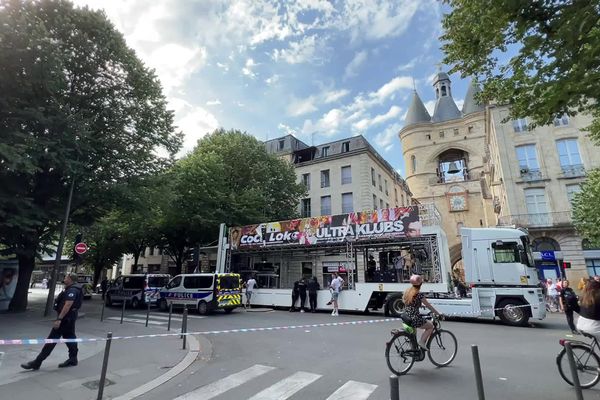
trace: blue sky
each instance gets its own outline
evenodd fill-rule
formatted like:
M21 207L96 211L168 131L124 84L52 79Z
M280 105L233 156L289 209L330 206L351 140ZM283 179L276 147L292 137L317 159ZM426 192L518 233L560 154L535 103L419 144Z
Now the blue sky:
M314 0L153 0L76 0L75 4L103 10L145 63L156 70L175 116L178 127L186 136L183 153L192 149L198 138L218 127L241 129L263 140L291 133L307 143L319 144L362 133L401 174L404 170L400 142L397 135L408 107L414 83L426 106L432 110L434 95L430 82L442 57L438 38L441 33L442 8L437 0L356 0L336 1ZM455 75L452 79L455 99L460 107L468 82Z

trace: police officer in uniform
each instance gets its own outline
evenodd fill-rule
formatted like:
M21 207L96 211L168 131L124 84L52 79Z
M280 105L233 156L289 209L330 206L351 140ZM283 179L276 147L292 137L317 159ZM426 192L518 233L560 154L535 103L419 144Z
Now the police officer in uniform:
M61 338L70 339L75 339L75 323L78 315L78 311L82 304L82 289L81 285L77 284L77 275L74 273L69 273L64 277L65 290L60 293L55 302L54 308L58 314L57 318L54 322L50 333L47 339L57 339ZM28 370L38 370L43 362L51 353L56 345L54 342L50 344L45 344L39 355L32 361L22 364L21 367ZM69 358L59 365L60 368L74 366L78 364L77 356L78 350L77 342L67 343Z

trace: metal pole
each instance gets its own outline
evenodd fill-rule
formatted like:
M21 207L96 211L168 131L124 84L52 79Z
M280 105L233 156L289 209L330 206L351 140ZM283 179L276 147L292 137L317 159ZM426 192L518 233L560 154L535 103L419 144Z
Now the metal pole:
M571 343L567 341L565 345L566 352L570 367L572 377L573 385L575 389L576 395L576 400L583 400L582 390L577 372L577 369L572 349Z
M186 348L187 336L187 319L188 313L187 306L186 306L183 313L182 329L183 335L183 350L187 349Z
M485 397L482 376L480 362L478 349L478 345L471 345L474 368L476 383L478 396L478 400L485 400Z
M102 302L103 303L101 313L101 317L100 319L102 323L104 316L105 309L106 303L106 302L104 299Z
M44 317L48 316L53 307L56 283L58 275L58 271L60 268L61 259L67 230L74 188L75 179L72 178L64 217L63 224L59 239L59 243L57 248L54 266L52 270L51 279L52 284L50 287L47 299L44 313Z
M390 388L390 399L393 400L399 400L399 381L398 376L394 375L389 376Z
M173 303L171 302L169 305L169 310L168 325L167 330L170 331L171 324L171 320L173 307Z
M99 383L97 400L102 400L105 382L108 363L110 350L112 339L112 332L107 332L107 338L105 348L103 361Z
M148 298L147 301L147 312L145 324L145 327L148 327L149 318L150 310L150 305L151 303Z
M123 323L123 319L126 305L126 300L123 300L122 311L120 322L121 325Z

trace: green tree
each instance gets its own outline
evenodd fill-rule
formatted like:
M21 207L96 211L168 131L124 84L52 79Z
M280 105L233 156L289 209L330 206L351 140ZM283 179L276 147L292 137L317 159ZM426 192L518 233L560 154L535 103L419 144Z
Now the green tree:
M586 181L582 185L582 191L575 195L573 202L573 215L578 230L581 235L589 240L593 245L600 245L600 213L598 205L600 204L600 170L596 169L588 173Z
M493 0L444 0L451 8L451 12L444 17L443 24L445 31L442 37L446 63L465 76L474 76L479 78L483 84L482 98L511 105L511 116L519 118L528 117L537 125L551 124L554 118L563 114L573 115L579 112L586 112L595 117L589 131L596 142L600 141L600 9L597 1L587 0L577 1Z
M205 244L216 241L218 234L219 224L224 223L230 226L293 218L297 215L297 209L300 197L305 194L305 188L296 182L296 177L293 166L288 162L268 153L262 143L252 136L236 130L227 131L220 129L201 139L195 149L175 165L168 180L171 185L171 196L162 214L161 232L163 236L164 248L176 264L179 273L192 247L198 244Z
M181 144L181 136L174 133L172 112L168 111L161 87L155 75L143 65L103 13L77 8L66 0L9 0L0 7L0 188L0 242L6 246L4 253L15 254L19 261L20 273L18 285L9 309L14 311L25 310L27 303L27 290L36 255L44 244L56 241L57 229L62 219L70 182L74 180L73 217L75 223L90 223L101 215L112 198L110 192L115 185L141 176L154 174L168 166Z

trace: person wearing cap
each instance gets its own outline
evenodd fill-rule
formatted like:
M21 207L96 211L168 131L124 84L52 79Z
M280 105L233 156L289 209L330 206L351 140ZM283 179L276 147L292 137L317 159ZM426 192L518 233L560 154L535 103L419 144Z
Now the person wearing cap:
M57 318L53 323L53 327L47 339L57 339L61 338L68 339L75 339L75 323L78 315L78 311L82 304L82 287L77 284L77 275L73 273L69 273L64 277L65 290L60 293L56 299L54 308L58 314ZM38 356L32 361L21 364L21 367L28 370L38 370L43 362L51 353L55 347L57 343L46 343ZM78 350L77 342L66 343L68 348L69 358L58 366L61 368L75 366L78 364L77 356Z
M433 313L438 316L442 315L427 301L424 295L420 291L423 280L420 275L412 275L410 278L411 287L403 294L403 301L405 305L405 310L412 322L412 326L415 328L425 329L419 341L419 345L423 350L427 350L427 342L433 331L434 327L432 322L424 319L420 312L420 308L423 306L427 307Z

